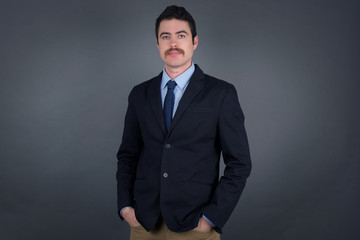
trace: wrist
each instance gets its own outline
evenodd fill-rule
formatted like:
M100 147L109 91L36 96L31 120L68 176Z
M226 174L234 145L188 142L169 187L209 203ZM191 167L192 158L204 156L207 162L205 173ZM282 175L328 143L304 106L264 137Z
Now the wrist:
M203 214L202 217L204 221L212 227L215 227L215 224Z
M120 213L122 217L123 215L123 217L127 215L134 210L133 209L133 208L129 206L128 207L124 207L121 211Z

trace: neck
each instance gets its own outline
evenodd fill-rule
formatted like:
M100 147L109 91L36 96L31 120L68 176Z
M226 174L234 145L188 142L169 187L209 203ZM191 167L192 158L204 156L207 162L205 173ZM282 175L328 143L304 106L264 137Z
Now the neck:
M190 68L192 63L190 60L190 63L188 65L179 67L173 67L166 65L165 66L165 70L168 75L171 79L174 79L183 73L189 68Z

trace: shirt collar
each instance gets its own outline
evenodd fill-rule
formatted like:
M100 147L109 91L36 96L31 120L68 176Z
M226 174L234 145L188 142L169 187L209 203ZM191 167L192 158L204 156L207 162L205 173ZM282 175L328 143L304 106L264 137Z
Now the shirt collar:
M190 67L184 72L178 76L174 79L173 79L176 83L178 87L183 90L183 89L187 84L189 81L195 70L195 67L193 62ZM164 66L163 70L161 86L161 89L165 88L168 81L171 79L166 72Z

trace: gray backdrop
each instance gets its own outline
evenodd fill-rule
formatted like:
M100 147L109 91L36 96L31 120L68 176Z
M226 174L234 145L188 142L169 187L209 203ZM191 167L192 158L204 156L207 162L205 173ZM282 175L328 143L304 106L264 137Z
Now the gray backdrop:
M359 91L360 1L318 1L268 1L264 0L210 1L126 1L62 0L24 1L2 0L0 4L0 81L1 116L0 165L0 239L8 240L15 239L128 239L128 226L119 220L116 207L115 155L121 139L128 94L133 86L158 74L163 66L155 44L154 23L156 18L166 6L174 3L185 6L192 14L197 22L199 41L194 60L206 73L233 83L236 87L245 115L253 163L253 171L240 201L224 229L223 240L238 239L254 240L273 239L279 240L316 239L360 239L359 183L360 133Z

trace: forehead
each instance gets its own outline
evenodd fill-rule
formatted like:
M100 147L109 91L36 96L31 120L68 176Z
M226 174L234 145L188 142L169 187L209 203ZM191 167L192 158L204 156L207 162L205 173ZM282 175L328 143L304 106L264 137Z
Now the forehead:
M189 34L191 33L189 24L187 21L175 19L170 19L172 20L163 20L160 22L159 29L159 33L157 34L161 34L163 32L175 33L181 31L185 31L189 33Z

